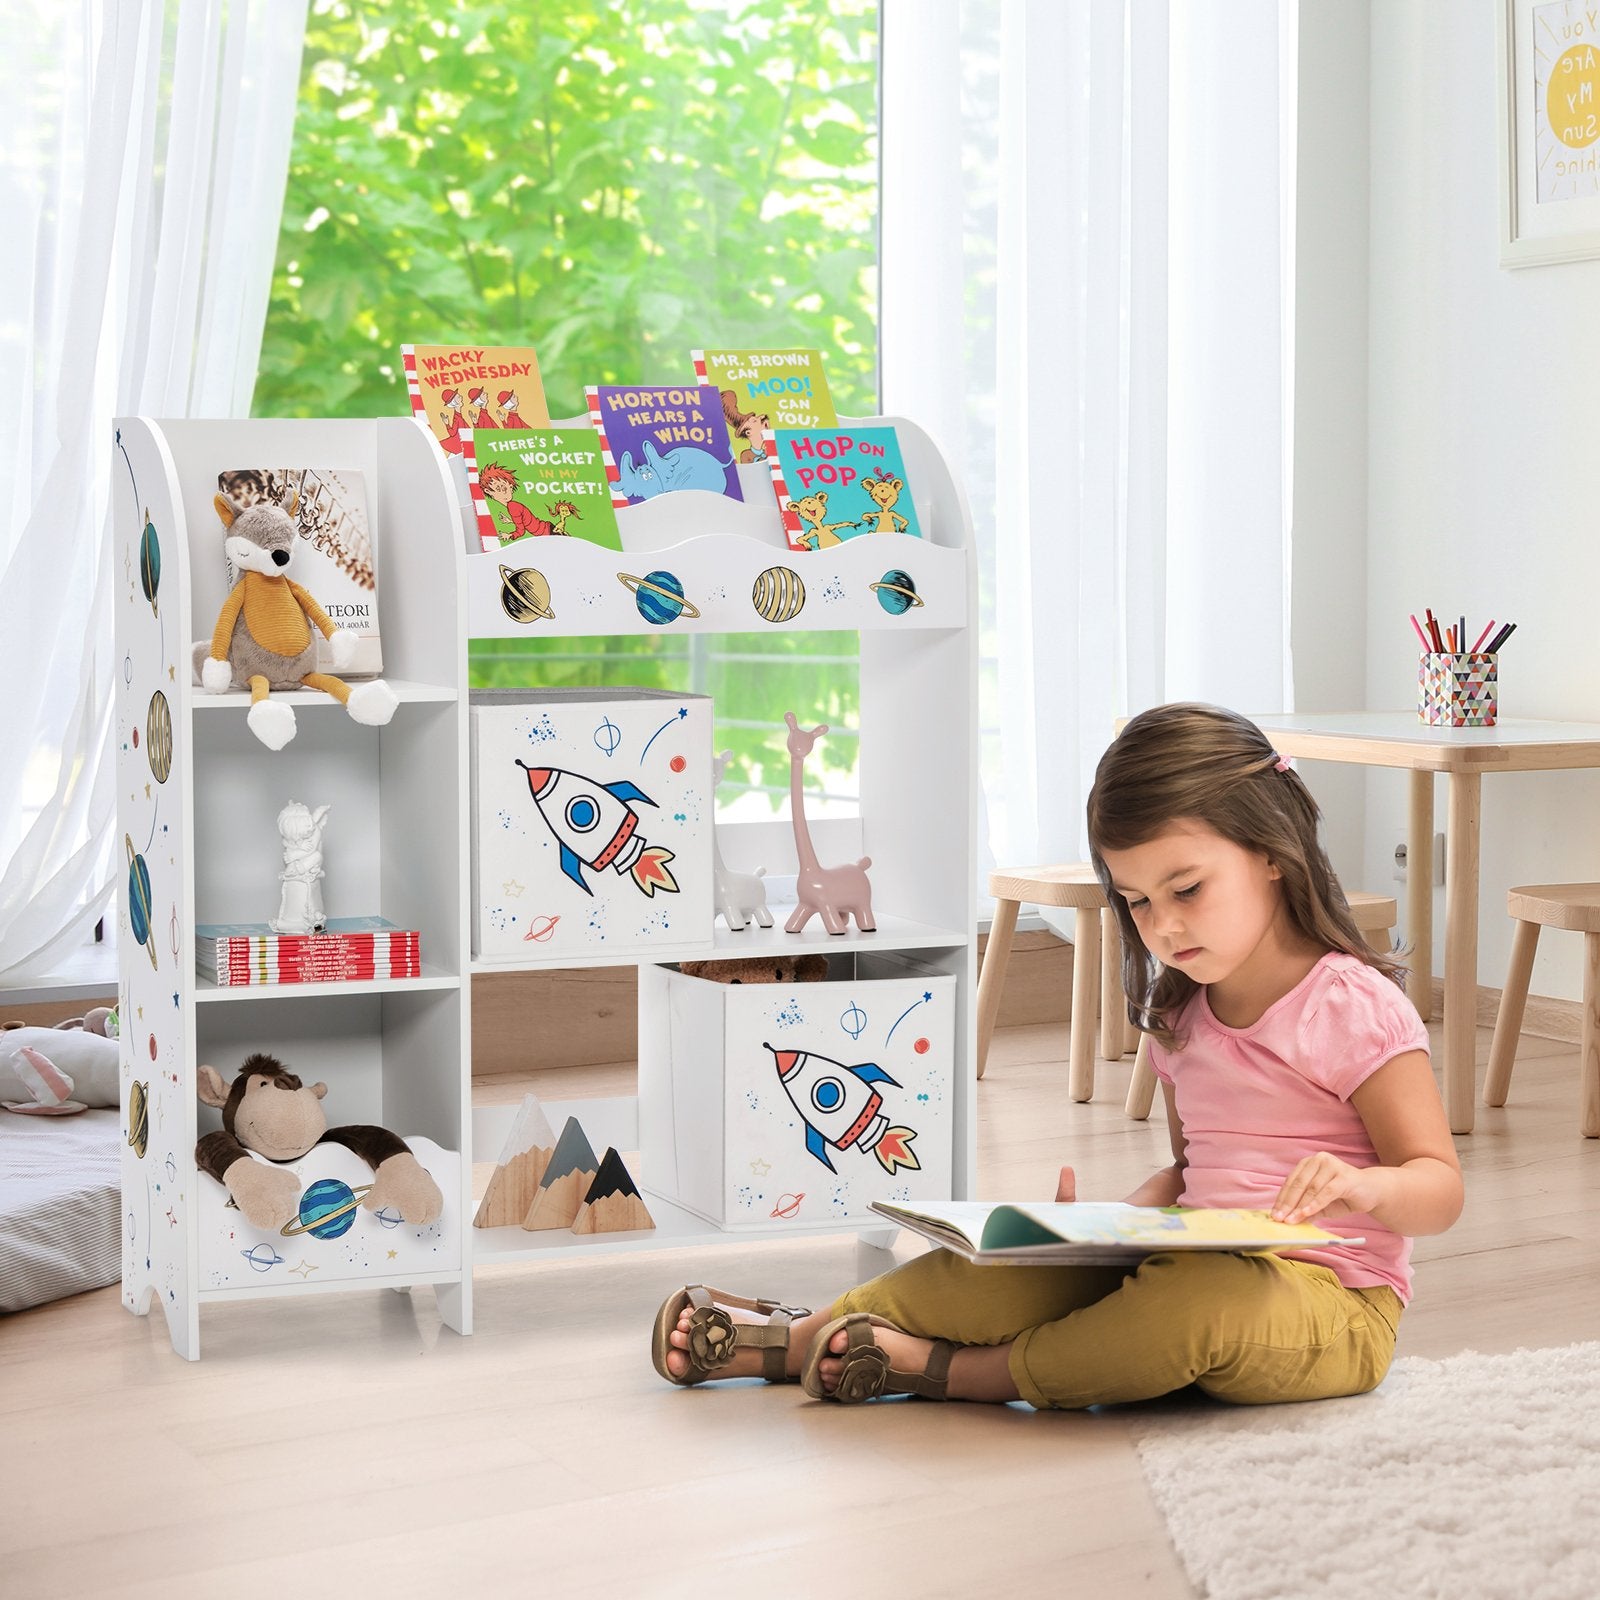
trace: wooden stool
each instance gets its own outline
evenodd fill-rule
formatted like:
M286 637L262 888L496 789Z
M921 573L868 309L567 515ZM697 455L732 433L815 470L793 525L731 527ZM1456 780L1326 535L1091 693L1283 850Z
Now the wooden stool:
M1540 928L1547 926L1585 934L1584 982L1580 1053L1580 1129L1584 1138L1600 1137L1600 883L1519 886L1508 892L1508 913L1517 920L1509 968L1490 1049L1484 1097L1485 1105L1499 1107L1506 1102Z
M977 995L977 1077L983 1077L1004 983L1005 971L1021 903L1075 911L1071 1030L1069 1050L1069 1091L1074 1101L1089 1101L1093 1092L1097 988L1100 1001L1101 1055L1116 1061L1134 1047L1132 1024L1127 1023L1120 978L1121 938L1092 866L1087 862L991 872L987 887L997 903L980 974Z
M1375 935L1386 934L1396 926L1398 914L1397 904L1394 898L1357 891L1347 891L1348 904L1357 928L1371 948L1387 950L1391 943L1386 937L1382 947L1375 943ZM1138 1120L1145 1120L1150 1116L1157 1079L1149 1062L1149 1035L1141 1033L1125 1107L1126 1116Z

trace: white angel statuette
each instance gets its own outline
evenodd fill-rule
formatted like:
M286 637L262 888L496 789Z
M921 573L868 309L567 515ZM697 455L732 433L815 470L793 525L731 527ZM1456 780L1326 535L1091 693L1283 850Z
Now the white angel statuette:
M321 834L330 806L324 803L313 810L294 800L282 808L276 821L283 844L284 869L280 872L281 898L277 916L268 924L275 933L303 934L323 931L326 925L321 883L323 876Z

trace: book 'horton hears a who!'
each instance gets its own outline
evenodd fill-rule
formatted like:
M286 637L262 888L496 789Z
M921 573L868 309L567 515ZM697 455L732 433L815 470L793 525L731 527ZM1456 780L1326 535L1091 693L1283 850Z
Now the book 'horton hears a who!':
M635 385L598 385L585 388L591 421L599 437L612 488L613 505L622 508L671 492L697 488L742 501L737 464L728 439L718 392L712 385L651 387Z

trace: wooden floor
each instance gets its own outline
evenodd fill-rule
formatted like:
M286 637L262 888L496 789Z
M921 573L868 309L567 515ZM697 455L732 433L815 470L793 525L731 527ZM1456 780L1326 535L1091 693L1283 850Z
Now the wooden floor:
M442 1330L429 1292L375 1292L204 1309L202 1362L190 1366L171 1353L162 1319L128 1316L114 1287L0 1321L0 1501L6 1508L0 1591L7 1597L430 1595L703 1596L731 1583L777 1596L1031 1595L1189 1596L1128 1440L1129 1411L1083 1414L899 1402L850 1410L805 1400L797 1389L740 1384L678 1392L656 1378L646 1356L650 1318L667 1290L690 1280L817 1305L888 1258L845 1239L497 1268L477 1275L475 1337ZM1418 1244L1418 1298L1401 1327L1401 1354L1500 1351L1592 1339L1600 1325L1600 1143L1578 1136L1574 1049L1527 1038L1507 1109L1478 1112L1478 1131L1458 1140L1468 1180L1466 1213L1451 1234ZM1083 1197L1120 1197L1166 1156L1164 1128L1127 1122L1120 1109L1129 1064L1101 1068L1096 1100L1080 1107L1065 1100L1064 1030L1033 1026L999 1034L981 1090L980 1188L986 1196L1050 1195L1062 1160L1078 1167ZM591 1068L587 1080L546 1073L531 1087L561 1099L622 1085L622 1075Z

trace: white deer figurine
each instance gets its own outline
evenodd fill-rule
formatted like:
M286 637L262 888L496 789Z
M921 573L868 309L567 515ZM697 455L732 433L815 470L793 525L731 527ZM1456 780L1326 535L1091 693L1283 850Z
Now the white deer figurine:
M825 868L819 864L811 840L804 809L802 785L803 758L810 753L817 739L828 732L828 725L820 725L807 732L800 730L793 712L786 712L784 720L789 730L787 743L791 758L791 816L797 855L796 909L785 925L787 932L800 933L814 915L820 915L830 934L846 933L851 915L860 931L876 931L871 906L871 886L865 869L872 864L869 856L851 864Z
M737 872L727 868L721 854L713 808L713 827L712 831L715 913L722 916L731 931L744 931L752 919L763 928L772 927L772 918L767 906L765 885L763 881L764 867L753 873ZM732 751L724 751L714 757L713 792L721 782L732 756Z

